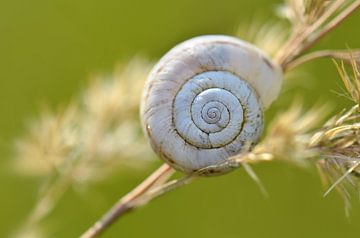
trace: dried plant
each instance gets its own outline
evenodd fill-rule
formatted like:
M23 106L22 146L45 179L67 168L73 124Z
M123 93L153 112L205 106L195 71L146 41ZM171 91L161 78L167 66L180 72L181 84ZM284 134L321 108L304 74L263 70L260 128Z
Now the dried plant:
M72 101L68 107L55 114L48 112L44 113L39 120L31 125L29 135L17 141L17 153L15 161L15 168L23 173L43 176L46 181L42 189L39 200L18 236L27 235L53 208L66 190L72 185L76 187L104 178L121 169L138 168L145 167L148 162L152 161L151 152L139 128L138 115L139 99L145 78L151 66L149 62L140 58L135 58L125 67L120 67L111 75L107 77L99 76L93 79L89 87L81 97L80 102Z
M360 152L359 147L360 123L359 99L358 97L360 90L352 85L359 83L359 78L358 69L354 61L353 66L353 76L349 76L344 67L341 67L336 63L341 77L351 98L356 104L348 110L345 110L335 115L320 127L318 127L322 119L320 115L326 115L326 108L315 107L310 111L303 113L298 103L294 104L290 109L276 117L270 126L266 138L249 153L245 155L234 156L233 159L241 164L246 163L255 163L263 161L269 161L282 159L292 163L301 164L316 164L319 170L324 183L328 185L329 189L324 193L325 197L332 189L336 188L344 200L347 213L350 207L350 194L360 191L359 168L360 162L359 158Z
M338 113L321 126L321 122L326 119L318 115L325 115L326 107L316 107L304 113L298 102L274 119L270 125L266 137L249 152L237 155L226 162L226 166L243 167L256 182L260 183L256 175L251 169L250 164L266 161L281 160L301 165L317 165L323 180L328 182L329 190L336 188L344 199L347 209L350 205L350 187L359 192L360 161L359 157L360 101L360 77L358 64L360 60L360 50L325 50L306 53L314 44L337 26L360 6L360 0L338 0L334 1L316 0L289 0L278 9L278 14L287 19L291 24L271 23L249 28L247 37L242 37L260 46L281 65L285 73L298 66L320 57L327 57L343 60L339 63L334 63L349 95L356 105L351 109ZM32 128L29 136L18 143L18 159L24 171L45 175L51 179L23 230L33 229L51 210L68 186L74 183L84 183L92 179L105 176L116 167L127 165L139 166L143 161L139 162L138 158L145 158L146 147L137 122L137 112L140 91L150 63L136 60L124 71L108 81L96 80L86 92L80 103L73 103L66 109L56 115L46 114ZM165 163L137 187L125 196L108 212L81 236L85 238L98 236L122 215L174 189L189 183L198 178L202 171L177 179L169 180L175 171ZM343 62L351 63L354 75L348 74Z
M360 7L360 1L342 0L331 1L321 0L305 0L301 1L293 0L289 0L285 6L283 6L281 11L286 18L291 22L290 36L284 46L279 50L274 58L277 61L281 64L285 71L290 67L293 62L325 35L335 28L345 19L356 10Z
M325 194L326 196L333 188L337 189L344 200L347 213L350 207L350 195L349 191L360 192L359 168L360 162L359 158L360 152L360 142L359 138L360 132L360 113L359 115L360 91L359 83L360 78L359 69L354 59L352 62L353 75L350 76L345 69L342 61L341 66L334 61L343 82L350 97L355 104L351 109L340 113L329 120L313 137L309 146L318 150L322 158L318 164L322 177L326 183L332 184Z

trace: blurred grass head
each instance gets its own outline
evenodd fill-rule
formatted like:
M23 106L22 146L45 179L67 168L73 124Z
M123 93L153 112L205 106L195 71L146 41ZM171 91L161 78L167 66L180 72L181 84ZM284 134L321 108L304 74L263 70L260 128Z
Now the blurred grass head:
M106 76L98 76L93 79L88 87L81 96L70 102L68 106L54 113L48 111L43 113L39 120L34 121L30 126L29 134L17 141L16 167L24 173L45 176L53 174L67 174L70 169L73 181L82 183L91 180L97 180L120 170L132 167L140 168L153 159L139 128L138 112L139 100L144 81L151 65L149 61L139 57L132 59L127 65L120 66L113 74Z

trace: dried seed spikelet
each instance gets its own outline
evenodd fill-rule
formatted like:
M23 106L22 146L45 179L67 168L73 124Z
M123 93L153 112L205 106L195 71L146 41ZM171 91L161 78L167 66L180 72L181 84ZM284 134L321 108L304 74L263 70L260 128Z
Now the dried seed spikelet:
M99 178L106 175L115 168L124 166L143 167L145 158L150 158L148 147L142 135L138 118L138 109L142 87L151 65L148 61L136 57L126 66L122 67L109 77L100 76L93 80L79 102L73 102L67 107L56 114L44 113L40 120L34 122L30 129L29 134L18 140L16 165L24 172L45 175L55 171L60 172L73 170L74 178L81 182Z

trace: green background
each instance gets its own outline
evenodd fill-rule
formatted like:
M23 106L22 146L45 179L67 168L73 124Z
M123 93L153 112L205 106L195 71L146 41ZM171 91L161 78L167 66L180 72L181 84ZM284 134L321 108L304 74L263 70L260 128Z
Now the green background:
M193 36L205 34L232 34L239 24L258 18L267 20L278 2L274 1L204 0L183 0L179 1L159 0L110 0L106 1L82 0L49 1L45 0L17 0L7 1L1 0L0 5L0 204L0 237L6 237L20 225L35 203L41 179L16 174L9 167L13 152L13 140L25 133L26 122L36 117L44 104L56 108L65 105L87 85L89 76L95 73L109 72L120 62L124 62L134 55L141 54L156 60L177 43ZM323 199L323 188L315 170L305 170L282 163L258 164L255 169L270 194L268 198L263 196L256 185L241 169L225 176L200 180L188 186L173 192L126 216L109 230L104 237L242 237L250 238L261 237L359 237L360 207L356 200L349 220L345 216L342 202L335 192ZM100 183L93 184L81 194L70 189L45 223L49 231L49 237L76 237L116 201L119 196L127 192L155 168L156 164L141 172L122 172ZM306 73L292 80L279 101L274 104L267 116L268 121L278 111L287 107L294 96L302 95L308 107L319 101L331 102L335 111L350 105L349 101L336 95L334 91L341 92L341 84L330 60L319 60L301 67ZM318 44L316 48L331 48L359 47L360 35L358 28L360 21L360 14L356 13L340 27Z

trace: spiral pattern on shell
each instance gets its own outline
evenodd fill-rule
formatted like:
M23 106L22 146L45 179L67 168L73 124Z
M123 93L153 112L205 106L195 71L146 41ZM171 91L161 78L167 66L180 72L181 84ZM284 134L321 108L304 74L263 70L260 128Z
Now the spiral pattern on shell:
M246 146L256 143L261 135L263 128L263 109L269 106L276 97L281 87L282 77L280 69L275 65L256 47L235 38L224 36L202 36L187 41L175 47L160 60L151 73L146 83L141 106L141 117L144 130L150 139L151 144L157 154L176 169L189 173L212 166L212 172L217 173L225 172L231 168L213 166L226 161L229 157L242 151Z
M247 83L231 73L220 71L209 71L195 76L185 83L175 97L172 115L176 132L188 143L198 148L207 149L224 147L227 152L232 153L239 150L238 146L243 146L247 140L252 138L256 140L262 128L262 112L256 94ZM253 108L251 111L247 108Z

